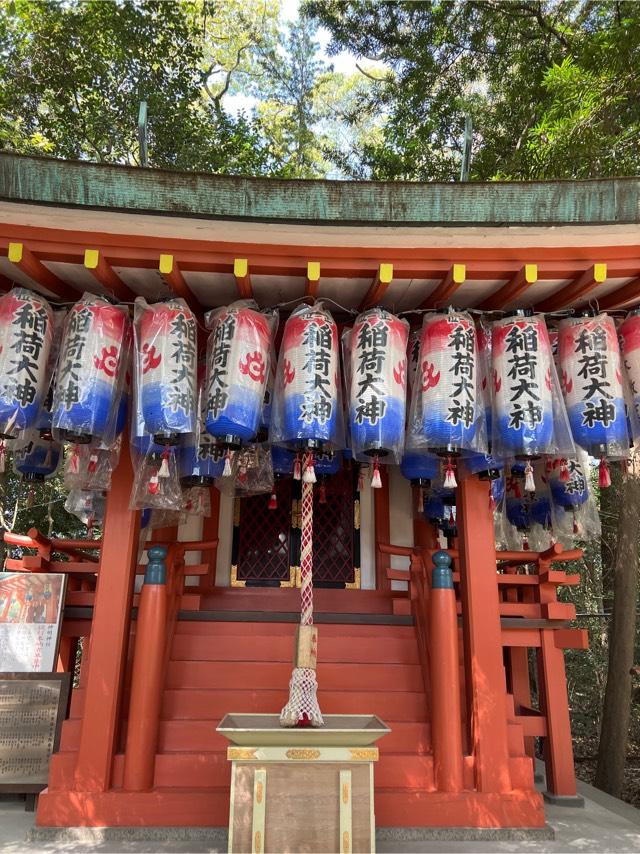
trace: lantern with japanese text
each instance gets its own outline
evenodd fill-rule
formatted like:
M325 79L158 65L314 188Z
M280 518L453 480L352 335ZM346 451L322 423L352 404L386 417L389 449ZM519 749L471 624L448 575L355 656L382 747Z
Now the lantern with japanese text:
M362 454L376 458L390 456L394 461L399 462L404 442L405 422L405 396L408 329L408 324L381 308L374 308L359 315L352 330L350 341L350 367L349 420L352 451L356 457Z
M438 477L440 470L440 460L434 455L427 452L413 451L408 451L403 455L400 467L401 474L410 481L413 486L429 487L431 481Z
M181 486L185 488L212 486L216 479L223 475L225 463L225 451L207 431L205 427L206 407L206 367L203 363L198 366L197 376L198 388L197 409L199 416L196 422L196 429L193 433L181 435L178 462L179 477Z
M194 432L197 417L196 404L197 327L195 318L184 300L175 298L149 306L143 298L137 298L135 302L136 354L137 362L137 387L140 406L146 431L152 434L157 443L171 445L177 444L181 434Z
M276 319L276 315L259 313L256 304L250 301L242 301L212 312L207 316L207 324L211 330L208 345L207 364L206 427L208 432L226 446L236 448L255 438L260 423L270 366L271 345Z
M75 443L87 443L95 439L113 439L123 377L121 367L126 358L130 341L130 325L126 307L116 306L102 297L87 293L70 309L66 319L54 390L52 423L55 435Z
M426 447L442 455L458 454L463 450L486 451L486 436L483 422L484 412L480 404L478 393L479 366L476 333L473 321L467 313L450 310L445 313L425 315L422 329L418 372L416 378L409 424L408 444L412 447Z
M413 390L419 362L421 331L420 329L412 329L409 334L407 348L407 400L410 405L412 398Z
M559 331L559 360L561 371L561 382L574 441L595 458L622 458L628 454L629 447L620 351L613 319L604 314L593 316L566 318L561 321Z
M53 311L44 298L24 288L17 287L0 297L0 437L11 438L35 424L48 389L47 365L52 339Z
M270 439L275 444L283 444L293 449L321 451L341 447L343 440L341 401L339 393L339 359L337 327L330 313L320 305L304 305L294 311L285 324L277 371Z
M492 454L525 458L557 453L561 448L571 451L573 447L566 423L566 414L555 388L555 373L548 333L543 316L518 312L494 322L492 332L493 388Z
M589 496L588 479L588 460L585 455L580 454L575 459L563 460L554 460L548 475L551 494L554 503L567 510L578 507L586 502Z
M36 482L45 480L55 474L60 463L62 447L58 442L41 438L37 430L33 429L25 432L13 445L13 463L15 472L21 475L24 481Z
M618 330L622 359L629 383L634 406L636 413L640 418L640 309L636 309L628 314Z

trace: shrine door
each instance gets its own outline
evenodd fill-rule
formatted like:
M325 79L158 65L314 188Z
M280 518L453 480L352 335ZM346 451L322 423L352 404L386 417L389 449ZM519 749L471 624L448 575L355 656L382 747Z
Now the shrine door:
M301 535L301 482L288 478L275 481L274 489L277 497L277 508L269 509L269 494L236 499L234 521L231 582L233 586L251 587L262 586L285 587L299 585ZM320 481L314 488L313 551L313 577L315 586L335 588L360 587L360 502L357 490L357 475L351 467L344 467L339 474L326 478L323 490Z

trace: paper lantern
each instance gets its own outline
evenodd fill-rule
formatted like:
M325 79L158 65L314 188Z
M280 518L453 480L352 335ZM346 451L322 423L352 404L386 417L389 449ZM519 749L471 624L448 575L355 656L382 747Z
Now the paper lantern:
M315 455L314 461L315 473L321 476L329 476L337 474L340 470L342 466L342 454L339 452L323 452Z
M408 339L407 350L407 401L411 403L419 361L421 333L421 329L415 329L410 331Z
M378 456L382 457L390 455L399 460L404 441L405 423L405 407L408 324L381 308L374 308L359 315L353 327L350 342L350 395L349 419L352 451L356 455Z
M618 330L622 359L629 383L634 406L636 413L640 418L640 310L634 310L628 314Z
M54 475L60 463L62 447L58 442L41 438L37 430L33 429L24 433L13 445L13 464L15 472L21 475L23 480L35 482L44 480Z
M295 457L293 452L285 448L275 445L271 447L272 464L274 476L292 476Z
M319 305L311 306L305 305L293 312L285 324L276 378L271 439L275 444L285 444L294 449L322 450L341 447L343 439L341 404L339 389L339 360L337 327L330 313Z
M266 316L243 302L213 312L208 322L211 329L208 345L207 364L206 430L228 447L236 448L255 438L260 423L270 366L271 341L274 324L273 315Z
M436 479L440 472L440 461L437 457L424 452L411 451L404 454L400 465L401 474L415 486L427 486L429 482Z
M195 318L183 299L171 299L165 302L149 305L140 297L136 301L136 339L137 373L140 405L146 431L154 435L155 441L162 444L177 444L181 434L194 432L197 415L196 398L197 328Z
M554 444L552 362L550 343L543 315L522 316L517 314L497 320L492 327L492 348L494 393L493 410L493 453L526 457L553 452Z
M35 424L48 389L49 377L47 371L47 365L52 339L53 311L45 299L27 289L18 287L0 297L0 438L11 438Z
M629 451L629 442L622 379L622 371L620 351L613 319L603 313L593 317L579 317L562 319L559 330L559 360L561 371L561 383L573 436L576 443L594 457L625 457Z
M217 444L203 429L199 434L184 434L181 438L178 462L179 477L181 486L187 488L198 486L212 486L217 478L222 477L225 463L225 449Z
M552 524L552 519L551 502L548 495L538 495L531 501L530 510L530 517L533 523L538 524L546 530L550 529Z
M414 391L409 429L409 442L412 447L421 446L445 455L467 450L486 450L486 443L477 433L482 412L478 399L478 354L475 327L470 316L462 312L450 312L425 316L422 329L418 372Z
M122 381L121 369L130 339L129 319L126 308L113 305L101 297L85 293L80 301L71 308L66 319L53 397L53 428L61 438L76 443L88 443L94 439L113 438Z
M572 509L580 506L586 502L589 496L588 473L588 461L585 456L568 460L555 460L549 475L549 482L552 498L555 504L565 509Z

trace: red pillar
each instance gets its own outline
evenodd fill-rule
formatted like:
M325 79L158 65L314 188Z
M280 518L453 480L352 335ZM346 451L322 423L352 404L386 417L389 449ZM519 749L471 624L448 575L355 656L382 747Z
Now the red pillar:
M85 703L75 776L75 786L77 791L96 792L106 791L110 787L114 746L118 731L123 676L130 630L131 611L136 564L139 527L139 513L128 510L133 477L133 472L127 443L125 442L118 466L113 475L111 489L108 495L90 641L89 665L85 686Z
M219 540L219 532L220 492L216 487L211 487L209 491L210 497L211 515L204 518L203 522L202 539L205 541ZM202 563L208 562L209 566L207 574L200 577L198 586L201 593L212 592L216 585L216 571L217 549L213 549L202 553Z
M430 640L432 732L434 760L434 773L436 789L443 792L461 792L463 785L462 730L456 601L451 568L451 558L444 550L434 553L430 602L429 636Z
M149 559L141 592L138 611L124 768L123 788L128 791L146 791L153 787L162 691L166 629L167 625L166 546L154 546L149 551Z
M511 790L508 747L506 691L501 632L493 521L489 506L488 483L480 481L477 475L463 479L459 488L459 509L458 518L463 626L471 743L474 759L476 789L482 792L506 792Z

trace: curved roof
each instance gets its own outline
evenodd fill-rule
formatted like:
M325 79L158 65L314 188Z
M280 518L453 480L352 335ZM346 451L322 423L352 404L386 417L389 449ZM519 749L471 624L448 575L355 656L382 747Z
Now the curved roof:
M22 156L0 152L0 273L9 281L23 282L68 300L84 289L111 292L123 300L140 293L157 298L173 290L206 308L252 294L264 305L305 295L328 296L351 308L381 303L398 310L451 304L492 309L534 304L545 311L595 300L608 309L640 302L640 178L621 178L585 181L464 183L350 182L264 179L176 172Z

